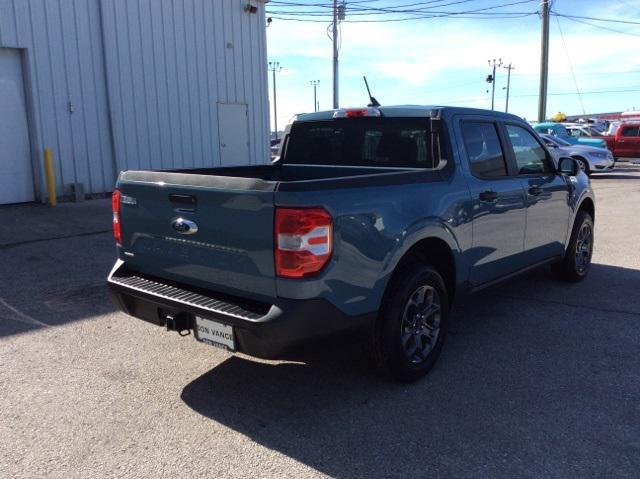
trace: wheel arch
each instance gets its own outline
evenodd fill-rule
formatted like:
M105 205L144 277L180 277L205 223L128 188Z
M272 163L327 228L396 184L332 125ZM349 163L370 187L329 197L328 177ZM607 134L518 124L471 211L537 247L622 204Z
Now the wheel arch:
M458 275L456 269L456 259L455 250L447 241L440 237L436 236L430 236L421 239L413 243L403 254L397 262L390 276L386 289L388 289L404 266L416 262L426 262L433 266L443 278L449 299L449 304L451 304L455 295Z
M589 160L584 156L580 154L575 153L571 155L572 158L576 160L581 161L584 163L588 170L584 172L588 175L591 171L591 166Z
M595 221L595 205L593 199L589 197L585 197L582 201L579 206L577 211L585 211L590 214L591 218Z

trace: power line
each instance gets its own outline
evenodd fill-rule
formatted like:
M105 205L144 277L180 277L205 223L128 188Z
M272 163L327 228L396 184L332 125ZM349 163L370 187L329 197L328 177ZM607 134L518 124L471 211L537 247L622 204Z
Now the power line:
M568 63L572 76L576 90L583 113L586 117L586 112L580 91L578 85L573 67L567 46L563 32L560 23L559 17L556 16L556 20L563 45L567 59Z
M421 5L424 3L419 3L409 4L392 7L353 7L351 2L349 5L349 9L350 15L370 15L396 13L421 13L436 8L471 2L476 0L458 0L452 2L425 7L409 9L403 9L400 7L409 7L417 5ZM301 10L277 10L277 13L282 14L299 15L303 14L308 15L326 16L330 15L330 11L312 10L303 11ZM297 6L309 7L311 5L305 4L298 4ZM272 3L271 6L279 7ZM331 8L328 4L325 8Z
M636 74L640 73L640 70L610 70L606 71L578 71L577 74L581 76L596 75L610 75L614 74L618 75L631 74ZM511 75L518 76L528 76L537 75L537 73L526 73L514 73ZM571 75L571 72L565 73L554 72L554 76Z
M375 8L371 7L361 8L350 6L349 11L350 16L381 15L386 15L394 13L421 14L426 12L429 13L435 13L430 9L471 2L476 0L458 0L453 2L426 7L410 9L402 9L397 6L395 7L387 7ZM300 10L274 10L274 13L280 14L291 15L325 16L329 16L331 13L327 11L317 10L308 10L304 11ZM417 5L415 4L408 4L407 6Z
M621 0L617 0L618 2L619 3L629 8L635 9L639 11L640 11L640 6L636 5L630 4L628 2Z
M640 89L627 89L617 90L613 89L611 90L605 90L583 91L579 94L584 95L588 95L607 94L640 92ZM559 92L555 93L549 93L548 96L568 96L577 95L577 92ZM537 94L520 94L522 95L511 96L520 98L537 96Z
M415 16L395 18L344 20L345 22L354 23L380 23L409 21L421 19L449 17L454 18L482 18L486 17L494 19L497 18L519 18L537 14L537 12L494 12L493 10L521 4L536 2L538 0L521 0L517 1L470 10L458 11L436 11L430 10L426 16L424 10L394 10L390 8L385 14L395 14L399 13L412 14ZM274 10L266 12L271 16L280 20L318 22L325 22L319 18L326 17L328 21L331 14L323 12L309 12L306 16L311 18L307 18L299 12L293 11L282 11ZM350 15L357 15L357 13L353 13Z
M383 23L400 22L417 20L437 18L465 19L482 20L513 19L518 19L532 16L538 14L538 12L532 12L528 13L522 13L506 16L495 15L493 16L465 16L464 14L438 15L419 17L399 19L373 20L345 20L344 23ZM326 20L304 18L282 17L270 14L270 18L283 21L307 22L316 23L326 23Z
M627 93L640 92L640 89L624 89L620 90L605 90L583 91L580 93L583 95L616 94L621 93ZM463 104L478 100L481 98L477 95L476 97L459 100L438 102L438 104L447 105ZM548 93L548 96L572 96L578 94L575 92L557 92L553 93ZM511 95L510 98L526 98L537 97L538 93L529 94Z
M568 18L594 21L610 23L617 23L635 25L640 25L640 21L636 21L617 19L605 18L601 18L585 16L572 15L560 13L554 11L553 13L554 15Z
M553 15L565 18L568 20L586 25L603 30L616 33L628 35L638 37L640 37L640 34L633 33L615 29L595 24L582 20L577 19L569 16L562 15L555 13Z

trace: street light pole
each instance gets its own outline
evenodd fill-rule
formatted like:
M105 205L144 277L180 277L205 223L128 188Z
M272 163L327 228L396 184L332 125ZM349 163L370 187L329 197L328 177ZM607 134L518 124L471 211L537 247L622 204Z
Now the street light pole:
M321 80L313 80L309 83L313 86L314 96L314 112L316 112L318 111L317 102L317 86L319 85L320 81Z
M496 73L496 67L502 66L502 59L494 60L488 60L488 64L493 68L491 77L486 80L492 83L492 91L491 110L494 110L495 102L495 95Z
M339 82L338 75L339 77L338 52L338 0L333 0L333 23L332 27L333 53L333 108L335 109L339 108Z
M508 113L509 103L510 87L510 83L511 71L516 67L513 67L511 62L508 64L510 65L503 67L508 70L508 74L506 92L506 99L505 112Z
M541 0L542 29L541 48L541 56L540 77L539 94L538 117L538 121L543 122L546 116L547 91L548 79L549 36L549 15L550 11L549 4L549 0Z
M278 139L277 114L277 96L276 77L276 73L282 71L282 67L281 67L279 62L268 62L268 71L272 71L273 81L273 91L274 113L274 121L275 139Z

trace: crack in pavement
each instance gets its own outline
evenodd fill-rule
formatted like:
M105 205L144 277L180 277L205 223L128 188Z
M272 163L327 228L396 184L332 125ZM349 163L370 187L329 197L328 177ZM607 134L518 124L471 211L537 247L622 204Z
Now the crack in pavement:
M50 327L50 325L42 322L30 316L9 304L4 299L0 297L0 305L3 306L18 316L18 318L13 317L9 318L22 323L32 325L43 327Z

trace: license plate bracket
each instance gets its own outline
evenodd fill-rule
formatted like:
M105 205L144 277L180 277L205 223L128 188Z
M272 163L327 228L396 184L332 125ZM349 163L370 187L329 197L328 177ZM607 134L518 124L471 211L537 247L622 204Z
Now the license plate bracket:
M233 352L236 350L234 332L232 326L206 318L196 316L195 320L194 335L197 340L206 344Z

